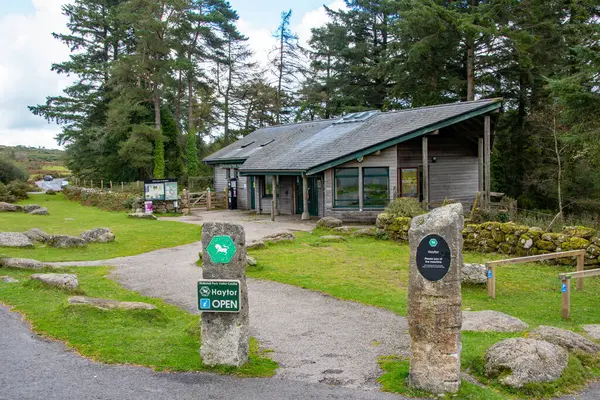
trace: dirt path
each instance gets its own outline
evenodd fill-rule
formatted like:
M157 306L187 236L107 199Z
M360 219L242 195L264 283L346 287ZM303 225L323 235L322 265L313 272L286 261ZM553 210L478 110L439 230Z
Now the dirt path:
M248 279L251 334L259 339L262 346L273 350L272 357L280 366L276 377L309 382L318 382L376 391L379 387L375 379L382 374L377 363L377 357L382 355L407 354L409 346L406 319L379 308L367 306L358 303L338 300L322 294L279 283ZM149 296L162 298L193 313L197 313L196 283L201 277L201 269L195 265L201 245L197 243L161 250L135 256L102 261L74 263L61 263L56 265L115 265L114 277L127 288ZM247 242L257 240L269 234L286 230L312 230L314 224L282 220L276 224L239 213L235 222L230 213L212 212L196 216L196 220L185 222L200 223L208 221L230 221L242 224L246 230Z

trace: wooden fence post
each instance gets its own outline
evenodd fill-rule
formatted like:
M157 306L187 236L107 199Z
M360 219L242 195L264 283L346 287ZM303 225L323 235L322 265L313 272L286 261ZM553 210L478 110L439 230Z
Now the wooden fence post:
M211 196L212 198L212 196L210 188L207 188L207 195L206 199L207 203L207 211L211 209L212 201Z
M562 305L561 314L563 319L570 319L570 277L563 277L561 286L562 298Z
M584 271L584 253L583 253L577 256L577 272L581 272ZM576 284L577 290L583 290L584 285L583 284L583 277L578 276Z
M101 186L100 187L102 191L103 189L103 180L101 180Z
M93 180L90 180L90 188L93 188Z
M86 181L84 178L84 182L83 187L87 186L86 185Z
M488 297L493 298L497 297L496 296L496 269L495 265L490 266L486 262L487 272L487 281Z
M136 187L139 188L139 180L137 180L136 183Z
M228 190L226 187L224 190L224 194L225 202L224 200L225 208L226 209L230 208L229 207Z
M111 192L113 189L113 184L112 179L109 183L110 187L109 185Z
M124 191L124 184L125 183L121 182L121 187L123 193Z

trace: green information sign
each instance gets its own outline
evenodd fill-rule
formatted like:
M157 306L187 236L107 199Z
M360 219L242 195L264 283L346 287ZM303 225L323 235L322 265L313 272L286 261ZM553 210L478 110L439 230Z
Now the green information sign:
M240 282L236 280L198 280L198 307L200 311L211 312L222 312L235 313L240 311L241 300L240 291Z
M212 262L215 263L229 263L235 254L236 252L236 247L233 241L230 236L223 235L221 236L214 236L211 240L206 250L209 255Z

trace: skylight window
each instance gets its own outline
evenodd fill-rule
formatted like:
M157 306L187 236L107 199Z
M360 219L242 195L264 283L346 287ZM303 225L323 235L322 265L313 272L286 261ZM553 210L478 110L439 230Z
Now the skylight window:
M343 117L339 120L334 123L335 124L351 123L358 122L363 122L367 120L377 113L379 113L379 111L375 110L370 110L372 111L367 111L348 114Z
M251 141L251 142L241 145L241 148L245 148L253 144L254 142L255 144L255 141Z
M262 147L263 147L275 141L275 139L271 139L266 142L260 145Z

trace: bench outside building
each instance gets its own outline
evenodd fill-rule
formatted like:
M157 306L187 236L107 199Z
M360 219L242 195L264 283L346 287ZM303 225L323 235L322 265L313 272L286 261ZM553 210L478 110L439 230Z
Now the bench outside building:
M488 99L387 112L371 111L349 114L341 118L261 128L205 158L204 162L214 167L214 188L216 192L232 187L235 200L230 208L253 210L260 214L270 214L274 204L276 214L302 214L302 218L331 216L347 221L374 221L376 217L391 200L397 197L415 197L427 207L439 206L446 198L462 202L466 209L473 203L478 191L483 193L482 203L489 201L489 168L493 131L503 99Z

